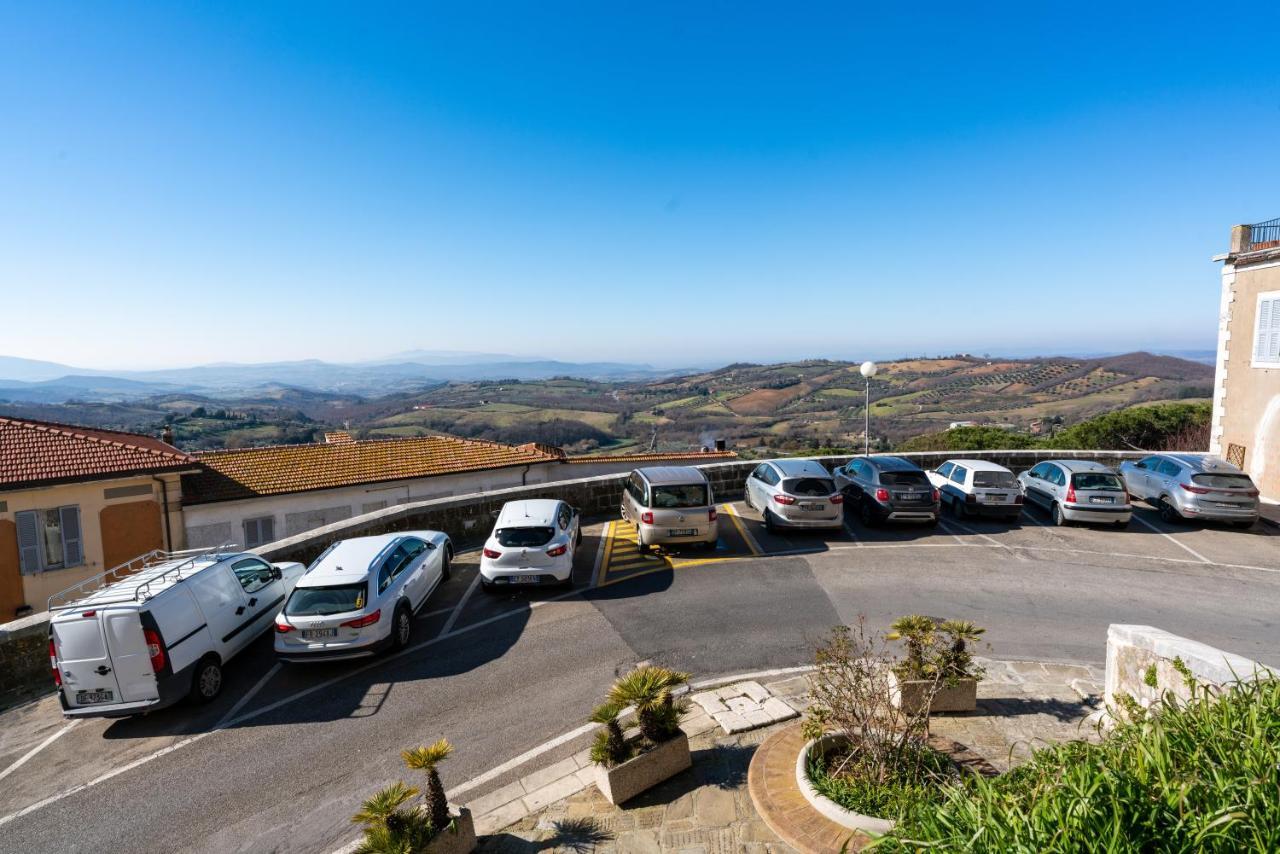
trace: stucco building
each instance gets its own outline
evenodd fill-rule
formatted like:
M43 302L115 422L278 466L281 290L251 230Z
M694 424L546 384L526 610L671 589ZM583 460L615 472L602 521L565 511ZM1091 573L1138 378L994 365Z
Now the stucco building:
M1232 228L1230 251L1213 259L1223 261L1218 343L1210 450L1248 471L1266 501L1280 502L1280 219Z
M0 417L0 623L27 609L43 611L49 596L85 579L109 570L153 549L184 549L180 476L197 468L194 459L163 441L143 435L21 419Z

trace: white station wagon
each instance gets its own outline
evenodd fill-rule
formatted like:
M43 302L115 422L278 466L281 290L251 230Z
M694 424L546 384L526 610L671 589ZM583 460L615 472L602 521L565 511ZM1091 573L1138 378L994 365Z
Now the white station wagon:
M403 649L411 640L414 614L423 606L432 592L448 577L453 551L448 535L435 531L411 531L336 541L318 557L298 581L275 623L275 652L287 662L328 661L371 656L386 648Z

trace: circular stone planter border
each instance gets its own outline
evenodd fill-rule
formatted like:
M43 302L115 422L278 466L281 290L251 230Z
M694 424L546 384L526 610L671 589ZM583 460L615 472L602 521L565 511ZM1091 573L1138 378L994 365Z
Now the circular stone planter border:
M861 814L845 808L817 792L808 778L807 773L808 760L816 748L820 752L847 744L847 737L839 735L827 735L818 739L807 742L800 751L797 757L795 769L796 781L802 795L813 808L826 818L852 830L859 830L882 835L892 830L896 824L893 820Z

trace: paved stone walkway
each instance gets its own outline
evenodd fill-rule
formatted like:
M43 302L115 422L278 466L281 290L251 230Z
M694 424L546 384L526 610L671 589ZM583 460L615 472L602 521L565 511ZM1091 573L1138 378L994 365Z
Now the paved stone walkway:
M596 852L600 854L630 854L634 852L679 852L683 854L769 854L795 851L774 834L756 812L747 789L748 767L759 744L790 722L728 735L700 708L684 725L691 738L694 767L618 808L608 803L590 782L592 769L577 758L549 776L545 770L510 785L506 794L479 799L469 805L476 812L481 852ZM1102 671L1088 666L986 660L987 676L979 685L979 707L976 713L936 716L931 720L934 735L960 742L1001 771L1025 759L1033 748L1064 740L1095 737L1086 719L1101 704ZM772 696L801 712L808 704L807 677L801 675L763 685ZM554 781L547 777L566 771Z

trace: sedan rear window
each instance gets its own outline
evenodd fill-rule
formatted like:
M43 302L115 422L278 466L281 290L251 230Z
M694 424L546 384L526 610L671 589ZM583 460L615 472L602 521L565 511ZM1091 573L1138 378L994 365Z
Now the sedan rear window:
M545 545L554 537L555 530L551 527L532 526L534 527L519 527L501 528L496 531L496 537L500 545L507 547L537 547Z
M367 599L367 584L362 582L357 584L317 587L296 587L285 606L284 613L291 616L322 616L357 611L365 606Z
M1220 473L1204 473L1193 475L1191 479L1195 484L1211 488L1226 489L1253 489L1254 485L1249 476L1244 474Z
M1072 477L1072 484L1075 488L1085 490L1120 491L1125 490L1117 474L1091 472L1089 473L1075 473Z
M709 505L706 486L702 484L687 484L689 485L657 486L652 487L652 496L651 507L663 509L701 507Z
M880 483L886 486L930 486L926 475L921 471L895 471L893 472L880 472Z
M791 495L811 497L826 496L832 495L836 490L832 480L821 478L797 478L783 481L781 487L784 492Z
M1018 484L1012 473L996 471L975 471L973 476L974 486L984 488L1013 488Z

